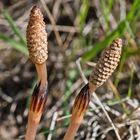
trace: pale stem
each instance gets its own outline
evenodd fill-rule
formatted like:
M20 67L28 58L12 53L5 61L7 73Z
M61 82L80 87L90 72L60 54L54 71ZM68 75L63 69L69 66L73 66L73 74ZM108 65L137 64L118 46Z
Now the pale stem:
M25 140L35 140L35 138L37 130L38 125L40 120L40 116L37 116L33 115L30 111L29 113L28 122L26 136L25 135Z
M73 140L75 135L76 135L76 133L80 125L81 124L71 123L64 138L64 140Z
M67 131L64 137L64 140L73 140L80 125L83 119L84 114L83 114L79 117L78 118L76 113L75 113L73 114L72 115L69 127L67 130Z
M38 84L41 80L41 86L45 87L46 86L47 76L46 62L45 62L41 64L35 64L37 72L38 80Z
M42 113L38 113L40 114L31 111L30 109L29 113L28 120L27 130L25 140L34 140L36 135L37 129L40 119L42 115ZM40 90L44 88L45 86L46 88L47 80L47 73L46 66L46 62L42 63L44 64L35 64L37 72L38 83L41 82L40 88L41 88Z

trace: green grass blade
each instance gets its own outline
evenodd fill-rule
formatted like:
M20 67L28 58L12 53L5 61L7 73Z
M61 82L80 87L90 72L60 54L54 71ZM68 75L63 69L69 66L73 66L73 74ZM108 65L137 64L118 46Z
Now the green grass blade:
M128 58L132 56L137 56L135 55L139 56L140 54L140 48L136 49L128 47L126 47L123 51L122 57L120 63L117 73L117 74L115 82L115 86L117 87L119 83L120 78L119 80L119 74L123 69L124 64L127 58Z
M134 69L132 67L131 72L131 77L128 90L128 97L131 97L132 93L132 86L134 73Z
M119 74L123 69L124 64L126 59L126 56L127 54L125 50L122 55L122 56L119 66L117 73L116 79L115 82L115 86L117 87L119 83L120 78L119 80Z
M85 23L88 12L89 8L89 1L88 0L84 0L82 5L80 9L79 17L79 21L81 32L83 28Z
M122 36L124 32L126 29L127 26L128 28L128 23L126 27L126 22L131 23L129 22L133 21L132 18L138 14L137 10L138 11L139 8L140 10L140 3L137 1L135 1L132 6L129 13L127 15L126 20L120 22L117 28L111 33L101 42L97 42L92 49L87 51L82 58L83 58L84 61L91 60L93 58L105 47L115 38L119 36ZM136 15L136 11L137 13Z
M18 36L20 40L23 45L27 44L26 43L26 40L25 39L21 33L21 32L17 26L12 18L9 14L8 12L4 11L3 13L9 24L11 28L17 36L17 38Z
M132 38L135 39L135 35L134 34L131 27L130 26L129 22L126 22L126 24L127 30Z
M95 57L98 53L110 43L113 42L111 41L117 37L122 35L126 28L125 21L124 21L120 22L120 23L116 29L111 33L101 42L97 42L95 45L95 47L90 50L87 51L82 58L84 61L90 60Z
M127 48L126 52L127 54L126 58L127 56L127 58L132 56L136 56L136 55L140 56L140 48L135 49L133 48Z
M139 13L140 5L140 1L138 0L134 1L134 2L131 8L129 13L127 14L126 18L128 22L132 22L134 17Z
M13 39L5 35L0 33L0 39L10 44L11 46L12 44L12 47L26 55L28 55L28 51L27 48L25 48L23 44L17 42Z

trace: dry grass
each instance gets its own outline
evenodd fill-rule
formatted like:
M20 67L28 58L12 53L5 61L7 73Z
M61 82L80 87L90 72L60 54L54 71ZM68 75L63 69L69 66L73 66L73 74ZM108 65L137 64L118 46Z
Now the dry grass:
M113 123L118 130L122 140L136 140L140 132L140 93L140 87L139 83L140 79L140 55L139 42L140 32L139 28L140 24L139 18L140 12L139 10L140 6L140 2L110 0L108 3L103 0L100 1L96 0L90 1L86 0L82 1L78 0L69 0L65 1L61 0L47 1L36 1L24 0L20 1L14 0L1 0L0 5L5 11L0 13L0 96L0 140L15 140L24 137L27 120L27 115L30 98L36 80L35 77L35 68L32 63L28 60L28 56L26 47L25 36L26 28L30 10L32 5L36 4L40 6L45 16L46 28L48 35L49 57L47 66L48 68L48 76L49 85L47 106L38 131L37 140L61 140L65 133L69 123L71 110L75 97L83 85L84 83L77 68L75 63L77 58L81 57L82 72L83 71L87 78L92 71L92 62L96 62L103 48L107 46L115 37L122 37L124 41L123 53L120 64L118 68L109 81L96 91L96 93L104 106ZM112 126L110 124L105 114L93 96L83 122L76 136L75 140L88 140L93 139L102 140L113 140L117 139ZM46 3L47 9L42 3Z

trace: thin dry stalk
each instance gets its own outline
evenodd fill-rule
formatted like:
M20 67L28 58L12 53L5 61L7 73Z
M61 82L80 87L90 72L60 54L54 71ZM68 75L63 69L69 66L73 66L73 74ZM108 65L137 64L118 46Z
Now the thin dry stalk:
M121 140L121 138L119 134L117 129L116 128L109 115L104 107L104 106L95 92L93 92L93 96L98 103L99 105L102 109L105 114L113 129L118 139L119 140Z
M88 82L88 81L83 72L81 67L80 60L81 62L81 58L80 58L76 60L76 64L82 78L85 84L89 83Z
M113 92L118 100L121 100L120 94L116 87L112 82L111 80L108 80L109 85L111 88ZM126 108L127 108L125 104L125 103L122 102L121 104L124 111L125 112L126 112Z
M40 0L46 12L47 13L50 20L54 29L54 34L55 32L56 39L58 43L59 47L62 47L63 43L61 39L60 35L56 26L55 21L47 6L44 0Z
M53 116L52 121L50 127L50 131L53 131L55 127L56 122L58 114L56 111ZM54 134L50 133L49 134L47 140L51 140L52 139L52 135Z

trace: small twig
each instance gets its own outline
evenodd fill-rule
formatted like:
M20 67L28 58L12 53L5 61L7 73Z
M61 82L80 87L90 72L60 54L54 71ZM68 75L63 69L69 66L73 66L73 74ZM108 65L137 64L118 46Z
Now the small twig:
M66 49L68 48L71 41L72 40L75 33L76 32L73 32L74 29L70 31L68 36L67 37L66 41L64 43L63 48Z
M68 48L71 41L72 40L75 33L73 31L72 29L67 37L66 41L64 43L63 48L66 49ZM75 19L73 23L75 24L73 25L77 27L78 25L79 27L79 23L77 23L79 16L79 14Z
M138 135L137 140L140 140L140 127L137 126L137 133Z
M111 88L117 99L121 101L121 98L119 93L117 89L110 79L109 78L108 82ZM124 111L125 112L126 112L126 108L127 108L124 102L121 102L122 107Z
M126 1L119 0L120 6L120 17L121 21L126 19L126 8L127 4L126 6Z
M127 126L125 125L129 126L127 125L131 126L132 124L137 123L139 126L140 122L137 120L133 120L135 121L131 121L123 123L120 124L116 123L117 128L121 128ZM97 134L97 137L102 134L104 134L102 133L106 134L110 131L114 129L113 128L112 126L110 127L109 127L102 131ZM137 140L139 140L138 138Z
M93 92L93 95L95 99L98 103L100 107L101 107L107 118L113 128L116 135L118 139L119 140L121 140L120 136L117 130L116 129L116 128L111 119L104 107L100 100L95 92Z
M55 126L58 114L56 111L53 116L52 121L50 127L50 131L53 131ZM51 140L52 138L52 133L49 133L47 140Z
M0 97L8 103L11 103L13 100L11 97L1 92L3 91L0 89Z
M71 26L59 25L55 25L56 27L55 31L56 29L56 31L67 32L75 33L79 32L79 28L77 27ZM53 25L49 24L47 24L47 29L50 30L54 30Z
M57 109L58 108L62 105L63 102L57 101L55 105L56 106L54 106L48 111L47 115L47 119L51 117L54 111L55 112ZM80 78L79 80L76 81L69 90L70 93L72 93L77 89L79 88L82 83ZM65 100L66 101L67 100L69 96L66 96L66 98L63 94L60 99L60 100L64 101Z
M58 122L65 119L69 118L73 115L70 115L72 114L64 116L57 118L56 122L57 121Z
M94 5L96 9L96 14L103 29L103 31L106 31L107 29L107 25L105 21L105 19L102 13L101 14L100 5L100 1L96 0L94 0Z
M56 39L58 43L59 47L62 47L63 43L59 33L56 26L54 25L56 25L55 22L55 21L47 6L44 0L40 0L42 4L42 5L44 8L51 22L54 29L54 34L55 32Z
M96 63L88 61L87 60L86 64L92 67L95 67L96 65Z
M79 58L76 60L76 64L82 78L85 84L89 83L88 82L88 81L82 70L80 62L81 60L81 58Z

